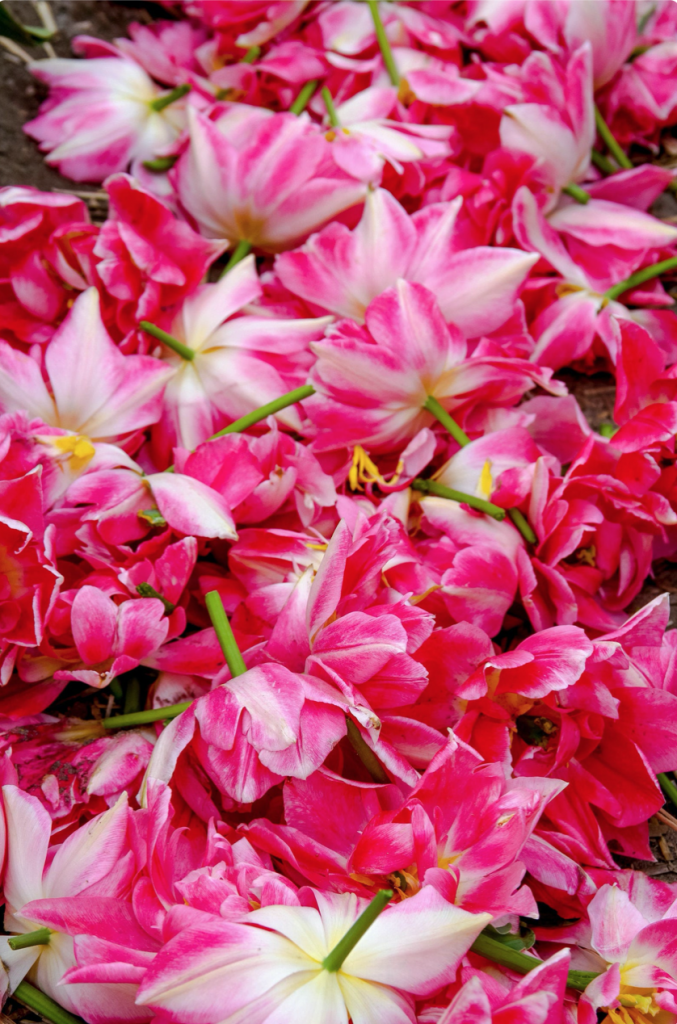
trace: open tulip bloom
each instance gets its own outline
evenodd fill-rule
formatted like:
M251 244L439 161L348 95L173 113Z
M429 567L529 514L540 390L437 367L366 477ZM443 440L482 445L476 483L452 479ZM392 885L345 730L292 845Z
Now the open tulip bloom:
M82 35L49 59L49 4L39 4L42 28L0 8L0 44L22 54L47 95L26 130L52 167L74 182L97 182L96 206L81 190L44 192L23 183L0 188L0 879L5 915L0 944L0 1006L14 1020L27 1009L53 1024L677 1024L677 786L677 631L669 628L677 548L677 185L677 4L668 0L470 0L447 4L376 0L162 0L169 12L110 42Z

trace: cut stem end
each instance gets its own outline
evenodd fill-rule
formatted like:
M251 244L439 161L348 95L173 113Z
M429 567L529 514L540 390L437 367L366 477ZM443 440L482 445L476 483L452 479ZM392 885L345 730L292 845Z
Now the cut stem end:
M34 931L9 938L8 943L9 947L14 951L40 945L46 945L50 943L51 931L47 926Z

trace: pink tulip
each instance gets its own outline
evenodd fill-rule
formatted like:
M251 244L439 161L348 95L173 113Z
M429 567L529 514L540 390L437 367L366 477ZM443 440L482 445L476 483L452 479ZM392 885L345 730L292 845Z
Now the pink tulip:
M180 450L176 453L176 465L184 473L204 482L227 498L233 509L233 516L238 523L256 523L286 509L294 508L303 526L311 526L321 509L333 508L336 500L336 492L332 478L324 472L310 450L279 430L271 417L269 433L257 438L232 434L198 446L193 455ZM238 490L242 496L238 504ZM242 479L249 476L248 484Z
M181 774L180 756L188 746L216 787L224 794L226 805L255 802L286 775L304 779L320 765L345 732L344 702L339 692L327 684L290 671L279 665L263 663L222 685L220 676L230 675L228 668L215 677L215 689L199 699L163 730L148 768L148 778L169 782L176 771Z
M335 111L339 124L333 128L325 118L325 138L332 143L332 155L338 167L350 176L373 185L380 183L385 163L391 164L395 171L402 173L404 164L425 159L435 159L448 155L450 148L447 141L452 132L451 126L442 125L423 125L395 121L390 117L397 103L397 89L371 87L336 105ZM313 103L318 114L321 101Z
M365 315L367 324L363 329L345 320L329 330L326 341L311 344L318 357L310 378L319 393L306 403L308 413L319 430L315 448L322 450L358 443L377 451L388 450L412 438L418 430L432 422L431 415L422 408L430 394L449 411L472 408L478 401L510 404L537 382L550 391L560 391L556 382L550 383L550 375L522 360L490 355L467 356L467 343L457 328L446 326L433 294L423 286L401 280L371 303Z
M595 139L595 128L592 83L592 51L589 45L584 45L572 55L567 66L560 110L555 103L551 106L541 102L527 102L508 105L504 110L500 126L500 141L504 147L528 153L536 160L537 173L542 177L550 195L545 208L546 212L556 206L560 190L568 184L586 180L590 167L590 151ZM571 4L570 11L577 5Z
M21 779L21 788L37 798L60 825L78 823L107 809L126 791L132 796L140 787L143 773L151 756L154 737L148 730L123 732L103 737L100 724L95 721L88 722L77 719L57 720L48 715L35 715L4 722L2 728L2 747L10 750Z
M161 1012L167 1019L187 1022L225 1018L239 1013L262 1023L294 1014L306 1019L346 1021L348 1017L369 1023L398 1021L415 1023L411 996L431 993L453 979L460 959L488 920L490 915L471 915L446 903L431 887L413 898L387 910L370 927L336 973L323 969L322 962L366 905L353 895L334 896L312 891L312 904L304 907L267 907L253 912L242 925L213 919L184 930L168 943L154 961L140 987L137 1002Z
M4 337L11 336L23 343L43 343L49 341L53 333L53 326L64 316L73 289L80 291L92 283L92 248L99 230L90 223L86 205L76 197L38 191L32 188L15 186L0 189L0 272L3 279L1 305Z
M97 259L96 274L104 296L104 309L112 316L116 327L124 335L138 331L139 322L144 319L154 322L198 287L212 261L223 251L223 243L202 238L185 223L179 220L153 195L127 174L116 174L104 183L110 199L110 214L100 231L94 247L94 255ZM150 337L139 333L143 353L154 346Z
M310 360L309 343L322 337L330 318L282 319L261 315L238 315L262 295L253 257L248 257L215 284L202 285L183 303L169 327L169 332L195 354L189 360L166 348L163 353L173 371L171 382L165 391L163 418L155 431L157 448L161 458L173 444L192 450L229 422L278 397L304 382ZM280 421L290 428L299 430L302 424L295 406L280 411Z
M38 800L14 786L5 785L3 789L8 841L7 863L5 879L5 930L11 934L23 934L46 926L52 930L48 944L31 946L15 951L10 949L4 937L0 941L11 993L26 975L43 991L72 1012L85 1015L94 1022L115 1020L121 994L100 987L64 989L59 982L64 971L75 964L72 938L49 914L49 904L64 901L75 906L80 899L89 904L99 897L110 903L128 887L136 869L135 858L128 839L129 815L125 796L112 808L75 831L48 857L51 828L50 816ZM138 1021L148 1019L131 1005L129 1019Z
M180 202L205 236L227 240L232 245L243 240L258 248L273 252L292 247L343 210L362 202L365 194L364 186L336 172L331 156L330 145L304 117L264 112L253 108L248 119L226 115L215 122L197 113L191 113L189 120L190 144L171 173Z
M588 958L592 970L605 971L588 985L581 999L578 1018L581 1024L594 1024L597 1018L596 1010L603 1006L608 1012L621 1007L637 1008L640 1013L654 1016L662 1011L674 1012L677 1007L677 964L673 950L677 925L670 907L663 917L645 902L638 908L626 892L616 886L603 885L590 903L588 912L591 928Z
M521 857L546 804L565 787L559 780L526 779L506 783L501 766L483 763L479 754L452 736L433 758L422 777L406 797L391 786L376 786L344 780L324 770L307 780L285 784L285 824L279 825L260 819L244 828L255 844L286 863L294 877L299 872L316 885L323 879L338 891L350 890L365 894L387 884L407 899L426 886L434 886L448 901L471 912L534 914L534 901L528 886L521 886L526 869ZM342 810L336 821L326 822L321 808L328 804ZM540 856L557 860L557 852L543 843Z
M71 631L80 663L71 668L57 670L54 679L77 679L91 686L105 687L116 675L131 670L163 643L167 635L169 625L162 602L154 598L142 598L117 605L104 593L96 587L85 585L74 596L71 612Z
M476 973L463 985L438 1019L439 1024L517 1024L552 1024L564 1018L560 1016L563 1009L567 975L570 964L569 950L561 950L533 970L514 985L502 985L489 976L489 972ZM420 1016L418 1024L428 1024L428 1017Z
M47 348L45 362L51 393L43 379L38 362L3 342L0 349L0 403L4 411L24 409L44 422L67 430L71 434L54 443L64 452L70 453L70 462L89 462L96 452L92 440L115 439L147 426L159 417L164 386L172 374L171 369L156 360L143 356L123 356L112 342L101 320L97 291L91 287L80 296Z
M458 229L459 202L433 204L409 216L391 194L381 188L367 193L363 216L358 226L350 233L343 224L335 222L310 239L301 249L277 256L275 268L284 285L307 301L334 313L362 322L369 304L401 278L420 283L434 293L445 320L454 324L469 338L494 332L513 315L518 292L534 262L534 257L514 249L481 247L467 250Z
M53 90L38 116L25 126L26 132L39 143L48 163L56 167L65 175L77 181L102 181L110 174L140 165L143 160L152 159L176 139L185 125L186 100L179 100L156 112L152 104L164 94L136 61L121 54L117 56L99 56L84 60L57 58L35 62L31 66L32 73Z

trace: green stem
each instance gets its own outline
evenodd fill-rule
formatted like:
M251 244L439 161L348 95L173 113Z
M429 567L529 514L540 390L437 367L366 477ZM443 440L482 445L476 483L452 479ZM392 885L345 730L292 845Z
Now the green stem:
M623 293L659 276L665 272L677 268L677 256L669 259L653 264L636 272L623 281L607 290L604 294L604 297L610 300L614 300L619 297Z
M612 175L616 173L618 169L613 165L609 159L595 149L591 149L591 161L601 171L608 175Z
M51 931L48 927L43 927L28 933L22 934L9 938L8 943L9 947L14 951L39 945L49 945L51 935Z
M620 167L627 169L632 169L633 165L611 132L603 118L597 106L595 104L595 120L598 133L605 143L610 153L616 160Z
M245 239L241 239L237 244L236 248L232 252L222 272L221 277L222 277L237 264L243 260L251 251L252 247L252 243Z
M109 688L111 692L118 701L121 701L123 699L124 695L123 689L118 677L116 677L109 683Z
M134 676L129 679L126 688L123 709L123 714L130 714L138 712L140 708L140 682L138 677Z
M12 994L14 998L53 1024L85 1024L81 1018L70 1013L53 1000L26 981L21 981Z
M340 127L340 123L333 101L332 97L327 87L323 87L321 91L321 95L325 105L331 126L335 128Z
M492 503L469 494L449 488L434 481L420 478L416 478L410 483L413 489L428 493L461 503L491 516L501 522L506 516L506 510Z
M325 958L322 962L322 969L331 972L338 972L350 953L372 924L385 908L394 895L393 890L384 889L377 894L337 944Z
M354 722L350 718L346 718L348 739L353 749L375 783L385 784L390 781L380 762L374 753L365 741Z
M207 441L212 441L229 434L241 432L271 415L311 396L316 391L312 385L303 385L256 409L242 417L208 438ZM175 467L171 466L165 472L173 472Z
M215 590L205 594L205 603L227 664L233 677L243 674L248 670L233 634L229 621L225 612L220 594Z
M318 79L307 81L290 107L290 112L298 116L304 111L308 103L315 92L318 84Z
M156 112L160 112L187 94L191 89L191 85L186 83L178 86L173 89L168 93L153 100L149 104L150 109Z
M228 434L241 432L260 421L277 412L309 397L316 392L312 385L303 385L256 409L235 421L212 436L208 440L213 440Z
M145 320L142 320L139 325L141 329L150 334L162 342L168 347L187 360L192 360L195 356L194 350L190 348L160 328Z
M174 611L176 606L171 602L166 599L150 584L146 582L142 582L136 586L137 593L141 596L147 598L153 598L159 600L163 603L166 613L170 614Z
M374 24L375 32L385 67L388 72L392 85L396 86L400 86L400 77L388 39L379 12L377 0L367 0Z
M176 718L184 711L188 709L192 703L192 700L173 705L110 717L101 721L101 725L106 729L112 730L149 724L159 721Z
M537 539L535 533L526 518L520 510L516 508L510 508L508 512L509 517L526 541L531 544L537 544Z
M591 197L589 193L574 182L571 182L563 187L562 191L577 201L582 204L587 204Z
M676 809L677 807L677 787L673 781L664 773L658 773L657 778L664 795L671 802Z
M173 167L179 156L167 156L165 157L161 157L151 160L143 161L143 165L147 170L158 173L167 171Z
M481 932L470 948L474 952L492 961L507 967L521 974L525 974L542 965L543 962L528 954L515 950ZM592 980L599 976L599 972L569 971L567 978L567 987L583 991Z
M470 438L458 425L437 399L429 395L422 407L430 412L447 430L456 441L462 447L470 443Z
M248 49L241 62L243 63L250 64L254 62L261 54L261 46L255 45Z

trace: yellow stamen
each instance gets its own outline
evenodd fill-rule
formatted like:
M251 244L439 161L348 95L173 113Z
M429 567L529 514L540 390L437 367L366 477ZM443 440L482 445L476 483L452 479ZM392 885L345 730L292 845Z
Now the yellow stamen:
M575 552L574 556L579 563L585 564L591 567L595 567L596 547L594 544L586 548L582 547Z
M57 437L53 438L53 442L58 451L65 454L69 454L68 461L72 470L77 471L85 467L95 454L95 448L89 438L83 435L71 435L69 436Z
M336 132L332 130L325 132L325 139L329 142L333 142L336 138Z
M405 77L402 77L399 85L397 97L398 101L406 107L408 107L416 101L416 95L411 89Z
M662 1012L653 999L654 992L649 993L621 991L618 998L619 1007L606 1008L607 1015L603 1024L655 1024L655 1018ZM621 989L626 987L621 983Z
M377 484L381 486L390 486L397 483L404 468L402 460L399 461L395 470L389 480L385 479L367 453L361 446L357 445L354 449L351 468L348 477L349 486L354 491L363 490L366 484Z
M493 489L493 483L491 471L491 462L488 458L484 463L479 479L478 486L479 495L487 499L489 499Z

